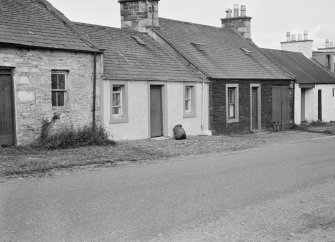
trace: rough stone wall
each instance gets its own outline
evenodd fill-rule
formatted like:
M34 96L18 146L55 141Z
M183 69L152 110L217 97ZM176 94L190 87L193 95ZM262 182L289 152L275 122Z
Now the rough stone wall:
M125 29L130 29L142 32L146 32L146 27L159 27L158 8L158 0L151 2L141 0L137 1L130 1L120 2L121 6L121 27Z
M229 81L215 80L210 85L210 97L213 97L210 101L210 127L214 134L224 134L246 132L250 131L250 84L260 84L261 90L261 129L267 129L272 127L272 86L288 86L291 84L287 81L258 81ZM226 123L226 84L239 84L239 122L231 123ZM293 105L293 93L291 90L290 99L290 110L291 108L290 117L292 124L294 112Z
M60 114L60 119L56 121L53 129L58 130L64 127L81 127L91 123L92 119L93 89L93 56L92 54L42 50L32 50L13 48L0 48L0 67L13 67L14 92L15 96L16 130L17 145L24 145L30 143L40 135L41 125L42 119L51 119L56 114ZM66 70L67 74L66 81L68 98L66 108L53 108L51 101L51 76L52 70ZM97 109L96 114L99 121L100 103L100 84L102 77L102 67L101 58L97 57Z

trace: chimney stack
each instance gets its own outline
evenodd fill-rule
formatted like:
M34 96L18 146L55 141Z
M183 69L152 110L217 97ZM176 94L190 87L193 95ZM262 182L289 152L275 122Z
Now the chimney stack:
M329 39L326 39L325 44L325 48L329 48Z
M160 0L117 0L120 4L121 8L121 28L126 29L135 30L141 32L146 32L148 28L152 28L159 27L158 7L158 3Z
M239 13L239 8L240 8L238 4L234 4L233 17L232 16L232 10L227 8L226 13L226 18L221 19L222 24L222 28L229 29L234 29L242 35L243 37L247 39L251 39L251 17L246 16L246 7L245 5L241 5L240 16Z
M308 58L312 58L313 54L313 40L308 40L308 32L306 31L305 30L303 34L298 34L298 40L296 40L296 34L292 34L289 32L286 33L286 40L285 42L281 42L281 49L287 51L299 52L303 54Z

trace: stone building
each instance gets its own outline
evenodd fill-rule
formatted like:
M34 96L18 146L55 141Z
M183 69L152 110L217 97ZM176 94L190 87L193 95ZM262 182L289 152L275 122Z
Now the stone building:
M58 130L63 127L80 127L91 124L95 120L99 121L100 104L99 100L100 94L100 85L102 73L102 60L101 51L80 34L66 17L45 0L12 0L10 1L1 1L0 18L0 130L0 145L24 145L33 141L40 135L42 120L57 119L54 128Z
M241 13L237 4L234 9L234 13L232 17L232 10L227 9L227 17L221 20L222 28L190 23L162 18L158 17L158 0L151 1L129 0L118 0L121 5L122 27L129 30L146 32L161 45L181 61L188 67L193 69L200 73L206 81L210 81L209 92L209 116L210 128L213 133L225 133L258 130L272 127L274 120L285 128L293 123L293 96L291 83L293 79L290 75L275 64L251 41L251 17L247 17L245 5L241 7Z

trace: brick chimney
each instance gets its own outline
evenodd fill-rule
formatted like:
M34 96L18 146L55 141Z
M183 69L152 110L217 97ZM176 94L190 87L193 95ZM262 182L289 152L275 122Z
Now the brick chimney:
M158 4L159 0L119 0L121 8L121 28L135 30L141 32L146 32L148 28L159 27Z
M306 31L305 30L303 34L301 33L297 35L298 37L298 41L296 38L296 35L289 32L287 32L286 37L287 38L285 42L281 42L281 49L283 50L296 52L300 52L304 54L307 58L312 58L313 52L313 40L309 40L308 37L308 32Z
M226 18L221 19L222 25L223 28L232 29L234 29L241 34L244 38L249 39L251 39L251 17L246 16L246 7L245 5L241 5L241 10L239 10L239 6L240 5L236 4L234 6L234 10L228 9L226 11Z

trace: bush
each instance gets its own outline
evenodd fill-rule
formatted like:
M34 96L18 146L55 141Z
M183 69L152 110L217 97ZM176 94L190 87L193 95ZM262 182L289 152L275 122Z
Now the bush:
M40 148L51 149L58 149L75 148L85 146L99 145L100 146L115 145L115 142L108 138L108 134L102 126L94 128L91 126L85 126L82 128L76 129L70 128L66 128L54 134L49 134L49 128L44 128L44 131L47 130L47 132L42 132L37 144ZM43 122L42 129L43 131L43 125L49 125Z

